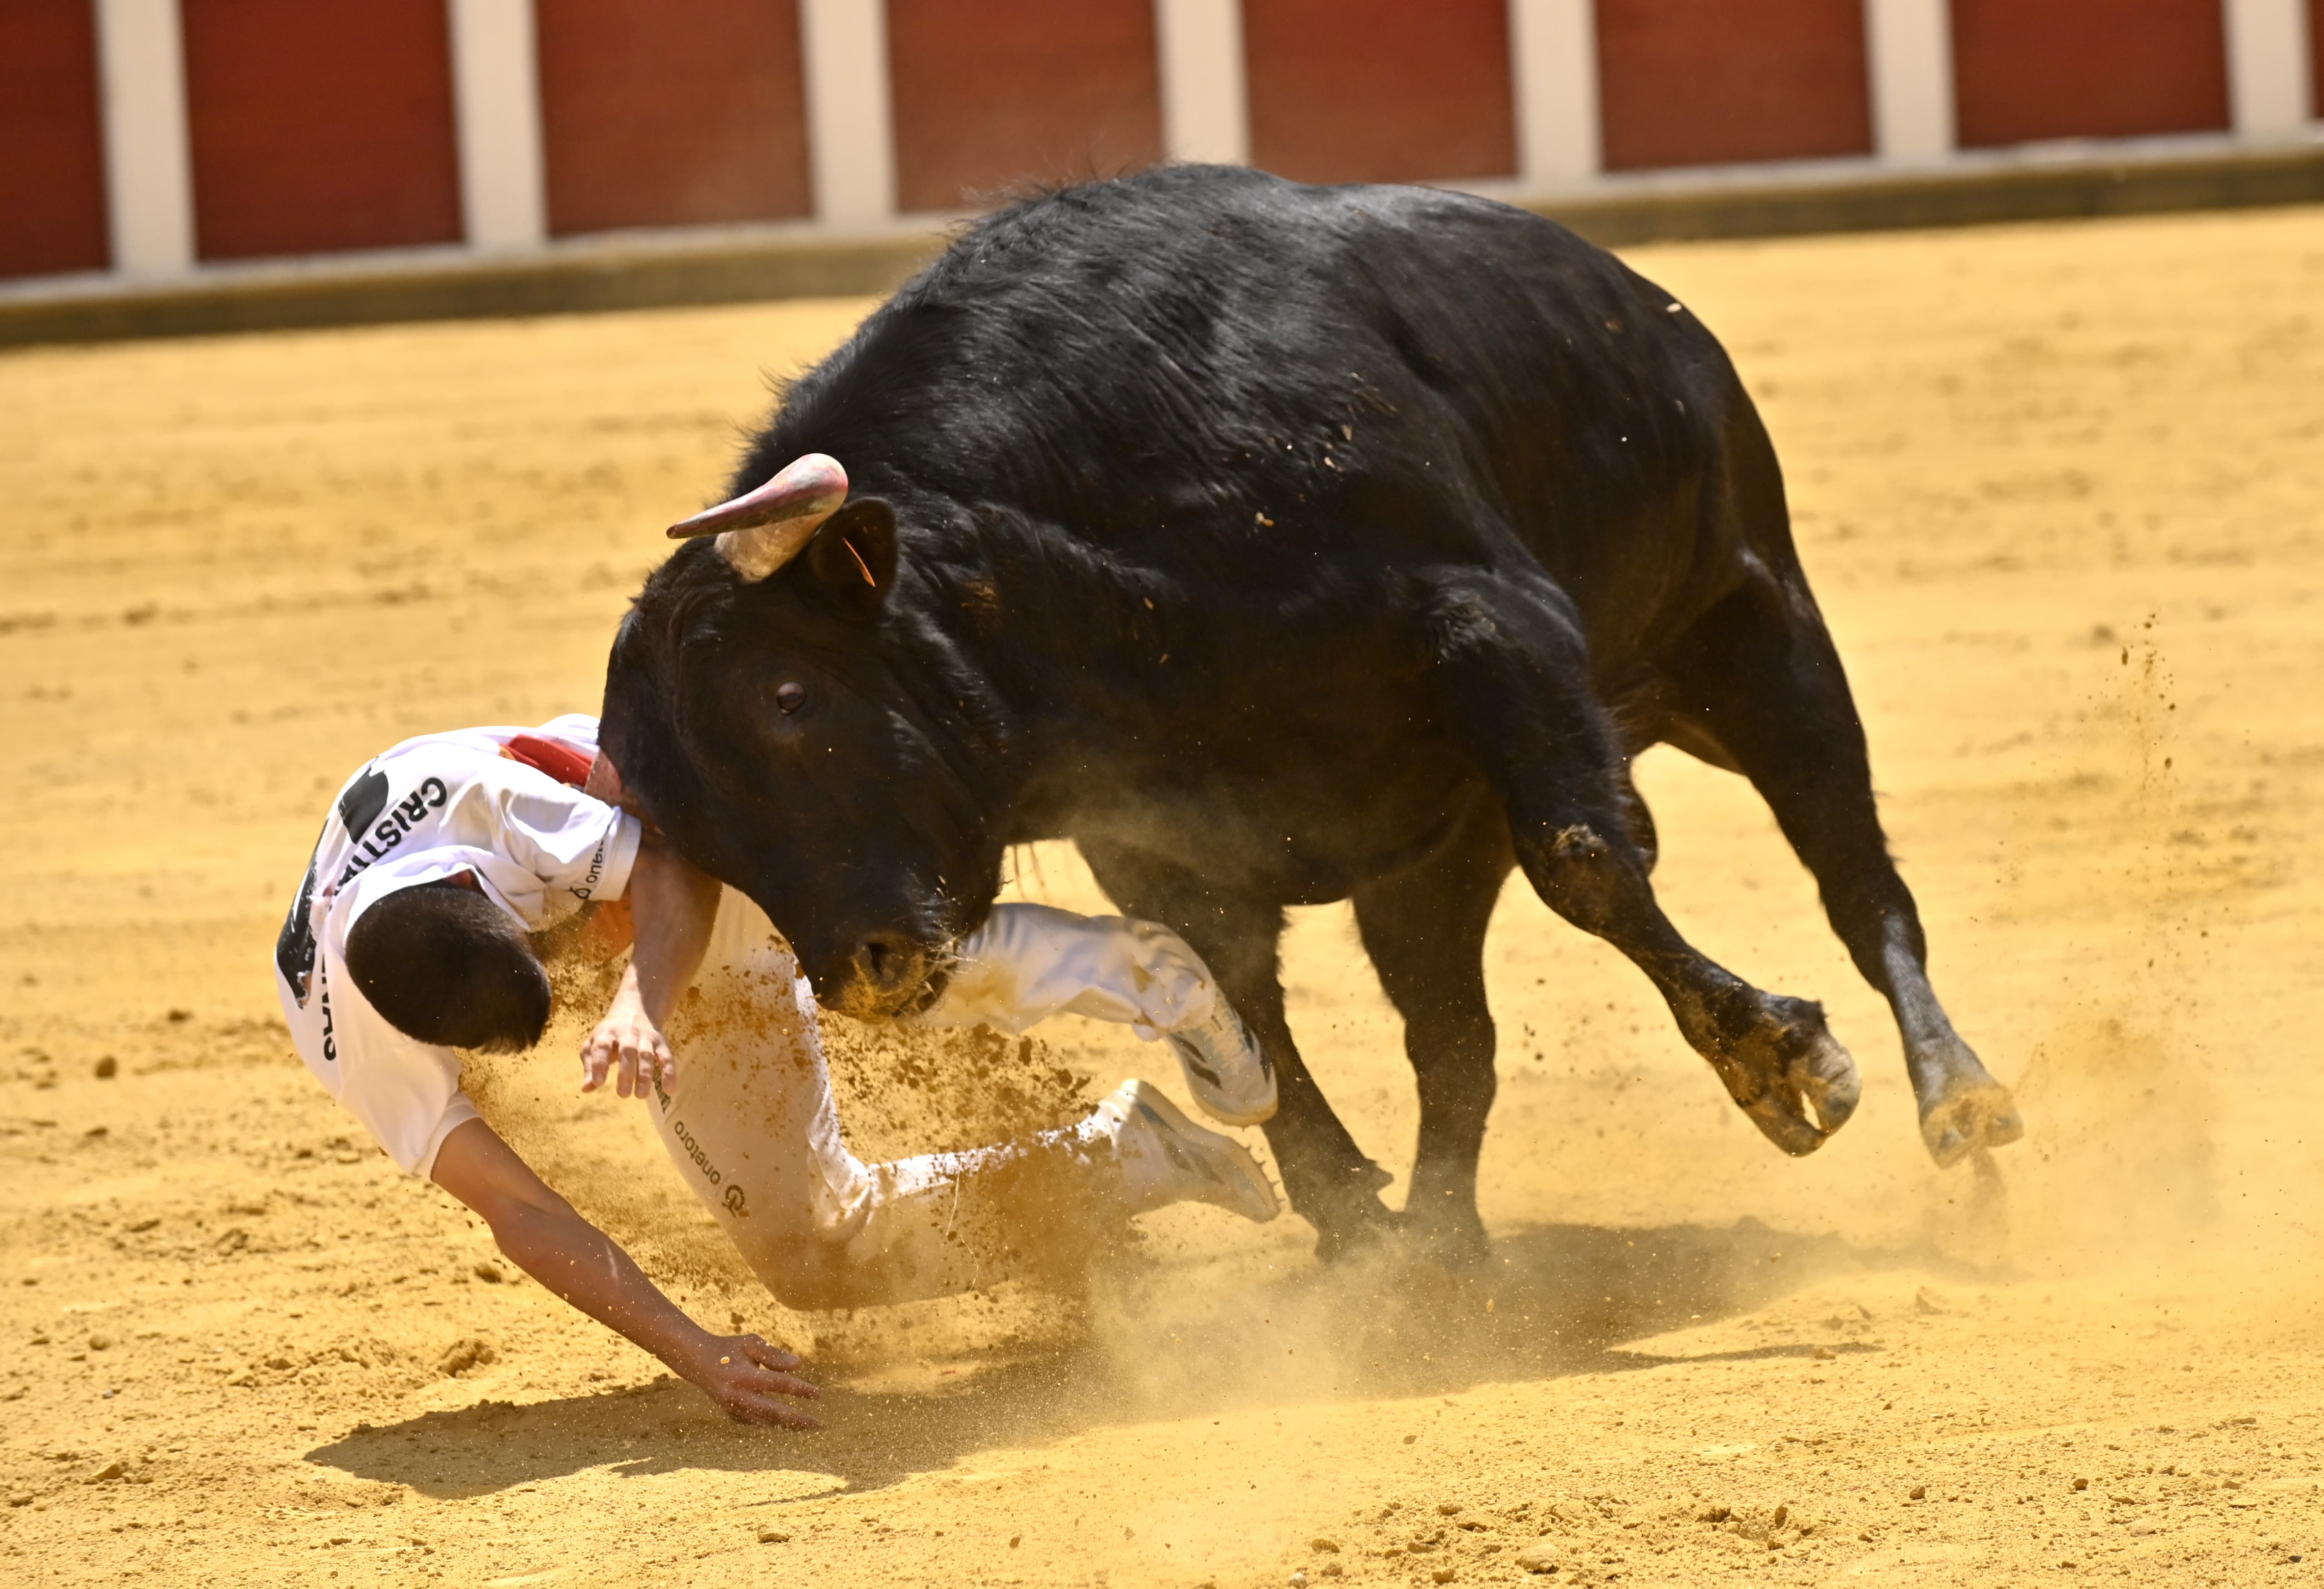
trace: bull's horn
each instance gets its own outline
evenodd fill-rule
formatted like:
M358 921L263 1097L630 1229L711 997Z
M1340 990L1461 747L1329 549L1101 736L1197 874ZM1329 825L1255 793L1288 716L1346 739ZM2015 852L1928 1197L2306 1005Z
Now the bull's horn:
M821 524L845 502L849 487L845 471L835 458L824 454L809 454L794 460L764 485L739 497L710 508L669 527L667 534L674 540L716 534L718 551L746 582L760 582L785 565L807 545Z

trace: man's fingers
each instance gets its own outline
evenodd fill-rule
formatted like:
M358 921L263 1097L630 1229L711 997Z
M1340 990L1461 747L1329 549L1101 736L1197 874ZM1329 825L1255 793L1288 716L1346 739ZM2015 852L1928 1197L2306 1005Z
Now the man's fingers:
M658 1076L666 1089L676 1082L676 1062L662 1034L647 1025L642 1030L609 1022L593 1034L581 1049L585 1073L584 1091L595 1091L611 1078L618 1096L648 1097Z
M645 1090L655 1078L659 1077L667 1086L669 1080L669 1056L659 1032L650 1030L637 1040L641 1091Z
M774 1345L760 1337L753 1335L740 1338L742 1350L752 1362L764 1368L787 1371L799 1367L804 1360L797 1354Z
M733 1343L740 1351L731 1354L743 1358L751 1366L732 1365L730 1383L754 1390L808 1400L820 1400L819 1388L788 1371L800 1367L803 1360L794 1353L776 1346L758 1335L737 1337Z
M816 1386L791 1374L772 1370L749 1369L734 1372L726 1382L734 1392L813 1401L820 1400L820 1391Z
M816 1386L791 1374L772 1370L752 1369L735 1373L727 1382L737 1389L764 1395L772 1395L807 1400L820 1400L820 1391Z
M752 1372L751 1381L754 1386L790 1398L810 1400L820 1400L820 1389L813 1383L788 1372L771 1369L763 1369Z
M817 1387L787 1371L800 1365L800 1358L755 1335L732 1337L721 1344L724 1351L705 1384L729 1416L742 1421L799 1429L820 1428L820 1421L788 1402L821 1399Z

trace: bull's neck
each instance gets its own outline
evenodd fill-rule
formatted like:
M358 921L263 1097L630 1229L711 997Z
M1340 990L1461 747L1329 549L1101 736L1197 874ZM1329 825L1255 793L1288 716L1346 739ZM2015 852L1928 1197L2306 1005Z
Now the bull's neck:
M976 680L971 716L985 718L990 729L977 733L980 782L997 827L1019 843L1069 833L1076 813L1105 799L1168 739L1173 681L1205 646L1176 583L1130 550L1139 539L1117 526L1069 523L1031 506L977 511L930 502L912 504L922 522L960 526L968 531L946 537L944 559L926 564L927 612L945 647L945 671Z

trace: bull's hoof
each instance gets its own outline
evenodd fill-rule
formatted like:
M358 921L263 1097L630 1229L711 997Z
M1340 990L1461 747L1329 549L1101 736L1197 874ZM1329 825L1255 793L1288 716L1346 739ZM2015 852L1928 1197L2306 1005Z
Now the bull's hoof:
M1962 1049L1967 1062L1949 1071L1937 1092L1921 1104L1920 1123L1924 1143L1939 1168L1950 1168L1980 1150L1987 1150L2016 1141L2024 1135L2024 1124L2009 1090L1992 1077L1972 1054Z
M1860 1078L1854 1060L1829 1032L1821 1007L1808 1000L1767 996L1765 1014L1743 1038L1723 1045L1711 1062L1739 1106L1769 1140L1789 1155L1799 1157L1814 1151L1853 1114L1860 1097Z
M1320 1263L1334 1264L1360 1253L1378 1251L1388 1239L1394 1230L1393 1215L1383 1207L1378 1220L1334 1220L1327 1224L1316 1223L1317 1239L1313 1252Z
M1396 1217L1402 1248L1413 1261L1434 1262L1457 1271L1480 1263L1489 1255L1489 1242L1471 1196L1462 1196L1461 1188L1454 1188L1449 1196L1443 1188L1431 1189L1416 1187L1403 1212Z
M1398 1217L1379 1200L1378 1190L1393 1182L1393 1175L1368 1159L1351 1169L1344 1180L1320 1184L1305 1181L1295 1187L1287 1175L1285 1187L1294 1210L1308 1220L1318 1233L1314 1254L1321 1262L1333 1263L1356 1252L1375 1247L1397 1228Z
M1450 1219L1414 1220L1408 1215L1404 1233L1416 1256L1459 1270L1482 1263L1490 1252L1489 1242L1480 1219Z

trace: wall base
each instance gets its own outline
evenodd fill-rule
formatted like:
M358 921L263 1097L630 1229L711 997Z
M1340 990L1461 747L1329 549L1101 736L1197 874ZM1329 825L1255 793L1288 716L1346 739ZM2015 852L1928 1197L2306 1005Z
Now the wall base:
M795 228L717 240L638 238L558 246L540 254L486 260L452 250L222 271L164 288L88 279L0 292L0 346L394 322L564 313L798 298L889 292L942 250L946 236L933 220L928 229L842 239ZM2031 163L1903 174L1826 176L1760 184L1712 183L1519 200L1609 248L1659 242L1927 227L2324 202L2324 144L2279 150Z

